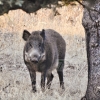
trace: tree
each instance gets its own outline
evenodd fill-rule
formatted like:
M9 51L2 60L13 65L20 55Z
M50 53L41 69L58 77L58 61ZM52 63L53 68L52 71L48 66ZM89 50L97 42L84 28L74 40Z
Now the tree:
M35 12L41 8L46 7L46 8L50 6L47 5L53 4L57 4L58 2L58 0L0 0L0 15L5 14L3 13L8 13L9 11L10 10L21 9L28 13L30 13Z
M58 5L61 6L63 5L59 5L58 2L58 1L62 1L63 3L63 4L67 5L71 2L75 1L77 0L0 0L0 15L5 14L3 13L8 13L9 11L10 10L21 9L28 13L32 13L37 11L38 10L42 8L51 8L51 4L58 6Z
M88 67L88 84L86 94L84 98L81 99L84 100L100 100L100 0L95 0L94 4L92 5L91 6L92 10L90 9L85 8L84 10L83 21L83 25L85 30L86 38L87 51Z
M25 12L30 13L34 12L40 9L41 8L45 7L47 8L51 8L51 4L58 5L58 1L62 1L66 4L68 4L73 1L77 1L78 2L84 7L83 24L85 30L86 38L87 53L88 67L88 84L86 93L85 97L82 98L82 100L100 100L100 0L84 0L83 3L83 4L78 0L0 0L0 15L1 15L8 12L9 10L20 9L24 10Z

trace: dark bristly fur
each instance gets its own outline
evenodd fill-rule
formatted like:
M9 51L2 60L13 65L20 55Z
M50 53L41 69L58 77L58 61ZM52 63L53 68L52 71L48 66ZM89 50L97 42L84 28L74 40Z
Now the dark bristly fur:
M59 78L61 88L64 89L63 73L64 63L66 47L66 44L64 40L60 34L55 31L51 29L48 29L44 30L44 29L41 31L35 31L30 34L27 30L24 30L23 34L23 38L26 42L24 49L24 55L23 53L24 59L24 61L29 71L32 83L32 86L33 92L36 92L36 71L41 72L41 87L44 92L45 86L45 81L47 77L47 84L48 88L50 88L51 82L52 81L54 76L53 75L52 73L53 69L57 69L57 71Z

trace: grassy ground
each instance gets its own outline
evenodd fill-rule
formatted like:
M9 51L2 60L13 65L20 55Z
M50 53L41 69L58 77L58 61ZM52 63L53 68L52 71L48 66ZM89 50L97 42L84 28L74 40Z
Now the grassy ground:
M51 10L43 9L37 12L37 15L33 14L27 14L24 12L20 10L12 11L7 14L0 16L0 100L80 100L81 97L85 94L87 83L87 63L86 54L85 35L84 30L81 23L82 23L82 18L83 10L81 6L77 5L78 6L71 6L59 8L58 10L61 15L57 16L54 16L53 12ZM22 39L22 33L24 29L26 29L30 31L30 32L34 30L39 30L44 29L42 28L46 29L48 28L53 29L60 33L64 38L66 42L67 47L66 48L66 56L65 63L64 72L65 92L60 89L58 76L55 69L53 72L54 74L54 78L50 90L46 89L47 90L43 93L41 92L40 83L40 73L37 73L37 93L32 93L31 89L31 83L29 74L27 69L23 61L23 50L24 42Z

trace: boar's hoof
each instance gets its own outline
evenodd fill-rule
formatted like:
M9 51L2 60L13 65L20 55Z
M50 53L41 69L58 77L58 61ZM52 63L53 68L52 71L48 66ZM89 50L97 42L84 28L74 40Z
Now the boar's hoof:
M60 87L64 90L65 90L64 83L63 81L61 84L60 82Z
M45 93L45 88L44 87L41 88L43 93L44 91Z
M82 97L84 98L81 98L81 100L87 100L86 97Z
M65 88L63 84L61 87L64 91L65 89Z
M33 93L37 92L36 88L33 88L32 91Z
M32 90L33 93L36 93L38 91L36 90Z
M51 81L48 85L47 83L47 88L50 89L51 85Z

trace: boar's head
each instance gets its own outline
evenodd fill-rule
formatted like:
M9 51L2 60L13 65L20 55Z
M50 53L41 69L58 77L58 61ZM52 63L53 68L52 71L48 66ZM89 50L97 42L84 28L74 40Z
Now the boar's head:
M39 31L35 31L30 34L27 30L24 30L23 33L23 38L26 42L24 50L24 53L25 61L35 64L39 63L40 62L45 60L45 42L44 44L45 38L45 30Z

